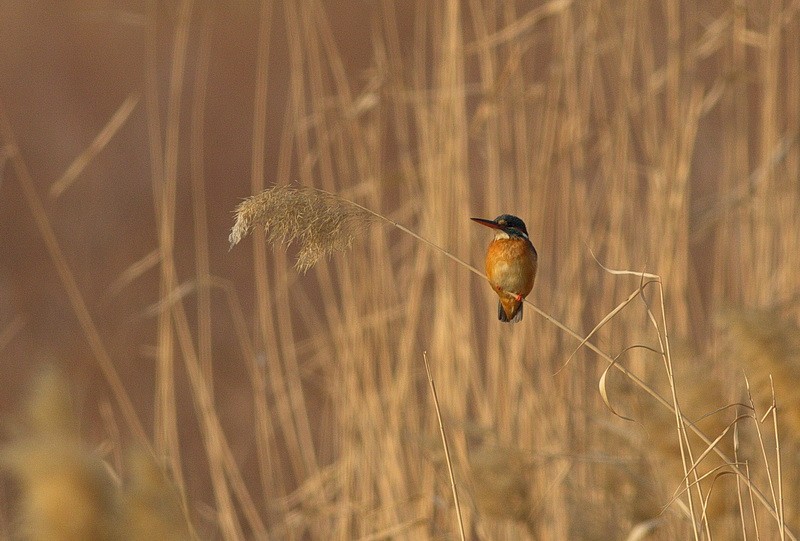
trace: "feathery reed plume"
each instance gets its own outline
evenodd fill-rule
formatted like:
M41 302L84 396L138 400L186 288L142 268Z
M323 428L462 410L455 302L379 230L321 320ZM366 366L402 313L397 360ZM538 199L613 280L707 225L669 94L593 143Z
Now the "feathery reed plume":
M14 475L21 487L20 514L18 534L20 538L65 541L120 539L120 533L118 529L119 503L117 488L101 460L78 439L77 422L72 411L67 384L57 372L50 370L39 378L26 408L26 424L23 428L24 432L0 451L0 464Z
M375 215L351 202L325 192L312 188L288 186L275 186L242 201L235 211L236 221L230 232L229 239L231 248L247 235L254 226L262 226L266 232L268 242L289 245L296 241L301 243L295 267L298 271L304 273L324 256L349 249L357 233L363 230L368 222L377 219Z

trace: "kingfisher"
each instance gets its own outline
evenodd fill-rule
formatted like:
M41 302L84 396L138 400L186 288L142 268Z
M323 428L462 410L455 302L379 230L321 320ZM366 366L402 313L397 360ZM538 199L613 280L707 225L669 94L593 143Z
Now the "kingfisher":
M524 222L518 217L504 213L493 220L478 218L470 218L474 221L495 230L495 235L488 247L485 263L486 273L490 285L499 296L498 319L503 322L520 322L523 316L523 300L533 288L538 265L538 254L530 239Z

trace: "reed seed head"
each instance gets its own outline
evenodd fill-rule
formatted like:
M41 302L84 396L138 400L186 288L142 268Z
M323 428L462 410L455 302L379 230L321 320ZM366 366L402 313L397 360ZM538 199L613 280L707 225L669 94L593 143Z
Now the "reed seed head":
M349 249L357 233L363 230L375 218L373 214L347 200L313 188L289 186L274 186L241 202L235 211L236 221L229 235L231 249L256 226L263 226L268 242L289 245L296 241L301 243L295 266L298 271L304 273L323 257Z

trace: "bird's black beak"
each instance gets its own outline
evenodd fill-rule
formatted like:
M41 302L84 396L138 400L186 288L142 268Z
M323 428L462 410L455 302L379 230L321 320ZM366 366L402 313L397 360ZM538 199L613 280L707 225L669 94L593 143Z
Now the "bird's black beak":
M481 218L474 218L473 216L472 220L482 225L495 229L503 229L503 227L495 221Z

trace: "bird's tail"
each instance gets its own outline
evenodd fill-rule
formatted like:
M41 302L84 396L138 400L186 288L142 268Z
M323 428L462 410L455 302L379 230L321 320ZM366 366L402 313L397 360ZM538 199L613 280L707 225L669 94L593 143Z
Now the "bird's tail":
M502 322L516 323L521 321L523 317L523 303L515 300L516 299L510 299L504 304L501 299L498 303L498 319Z

